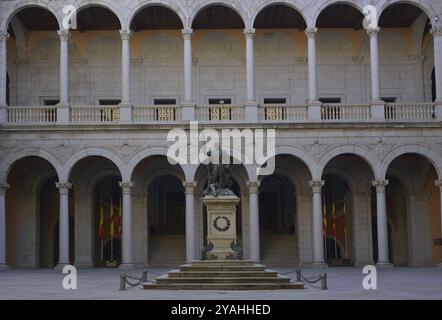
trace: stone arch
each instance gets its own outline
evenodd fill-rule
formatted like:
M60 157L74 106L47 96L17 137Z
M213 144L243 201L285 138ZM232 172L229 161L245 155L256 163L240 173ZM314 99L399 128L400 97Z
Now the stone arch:
M187 27L191 28L194 20L200 12L209 7L213 5L219 5L224 6L231 9L237 13L241 18L246 28L250 25L249 23L247 11L243 6L240 1L232 0L234 1L220 0L204 0L195 7L189 16L189 22Z
M109 10L110 11L117 17L120 23L120 28L123 28L125 25L125 20L123 12L123 10L118 4L117 6L117 1L99 0L79 0L76 2L77 6L77 13L89 7L93 7L95 6L102 7Z
M414 154L422 156L428 160L433 166L436 171L440 180L442 177L442 157L435 152L431 149L425 146L421 145L416 145L407 145L399 147L391 151L383 160L380 168L379 177L383 180L386 176L387 170L393 161L400 156L406 154Z
M380 18L382 14L387 8L391 6L399 3L403 3L413 5L419 8L425 13L427 17L431 19L432 15L433 12L437 12L432 7L428 1L424 0L383 0L377 5L378 9L378 19Z
M63 169L61 163L52 155L48 152L40 149L23 149L5 158L2 162L2 166L0 169L0 182L5 183L7 182L8 175L15 162L24 158L29 157L36 157L41 158L49 162L56 172L58 177L59 181L64 181L62 180L63 174Z
M303 8L303 4L298 0L281 0L277 1L273 0L265 0L260 3L259 4L254 6L251 10L250 16L250 26L253 26L257 17L261 12L262 11L268 7L274 5L283 5L288 7L298 12L303 18L307 26L312 25L311 22L310 16L306 15L305 11L304 11L299 8Z
M20 11L27 8L36 7L44 9L51 13L56 19L58 23L60 30L62 23L62 17L57 13L61 11L57 2L48 0L26 0L18 2L14 5L7 11L3 17L4 18L0 23L0 30L7 31L9 24L14 16Z
M125 171L124 175L128 180L126 181L131 181L134 172L136 167L145 159L155 156L163 156L167 157L167 151L168 149L164 147L152 147L147 149L146 149L139 152L135 155L133 156L131 160L128 164Z
M324 175L335 175L345 181L351 191L357 190L357 184L354 178L350 173L345 170L341 168L324 168ZM371 189L370 185L367 186L367 191Z
M327 0L323 2L319 2L319 4L316 8L312 10L313 14L311 18L311 25L309 26L315 27L317 23L317 21L320 15L324 10L333 5L338 4L345 4L353 7L362 13L363 12L363 8L358 1L354 1L345 0L341 1L331 0Z
M154 1L148 0L142 0L140 1L132 1L128 6L129 12L126 18L125 25L125 29L129 29L133 20L138 13L145 8L151 6L161 6L171 10L179 17L181 21L184 29L188 26L189 17L188 18L184 8L179 4L180 2L165 0L158 0Z
M77 163L84 158L93 156L102 157L107 159L113 163L118 169L124 182L126 177L124 174L126 171L125 166L122 160L117 156L111 152L107 150L99 148L88 148L78 152L69 159L66 162L63 168L62 179L61 181L68 181L71 175L72 170Z
M327 152L320 160L318 166L319 172L322 176L322 174L327 165L331 160L337 156L345 154L351 154L357 156L363 160L368 164L372 171L374 177L379 177L381 172L380 168L380 164L375 154L368 150L358 146L350 145L344 145L335 148ZM320 176L317 177L320 178Z

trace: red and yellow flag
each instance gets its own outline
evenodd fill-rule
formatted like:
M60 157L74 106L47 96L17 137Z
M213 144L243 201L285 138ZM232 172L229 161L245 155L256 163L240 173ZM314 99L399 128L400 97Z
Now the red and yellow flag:
M327 235L327 213L325 199L324 197L323 202L323 235L326 239Z
M110 238L113 239L115 235L114 218L114 211L112 199L111 199L110 216Z
M122 237L122 209L121 198L120 200L119 210L118 221L118 237L121 241Z
M104 240L105 238L104 218L103 209L103 204L101 201L100 212L99 230L99 236L100 240Z
M332 213L332 231L334 239L336 239L337 234L336 225L336 208L335 199L333 196Z

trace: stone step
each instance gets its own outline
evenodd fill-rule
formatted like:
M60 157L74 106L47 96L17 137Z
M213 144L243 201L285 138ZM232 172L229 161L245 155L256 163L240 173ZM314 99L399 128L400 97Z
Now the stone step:
M281 277L205 277L181 278L177 277L171 278L167 276L161 276L156 279L158 284L165 284L163 283L172 284L184 284L188 283L192 284L203 283L289 283L291 278Z
M176 270L168 273L169 278L177 278L208 277L242 277L246 278L247 277L277 277L278 273L275 271L243 271L239 272L235 271L180 271Z
M252 266L257 264L250 260L198 260L196 261L191 261L192 265L197 266L205 266L210 265L210 266L214 265L229 266Z
M294 283L214 283L186 284L155 284L147 283L142 285L144 289L167 290L265 290L298 289L304 289L304 285L302 283L298 284Z
M222 272L227 271L234 271L238 272L243 271L264 271L265 267L260 265L250 266L219 266L215 265L211 266L212 265L200 266L186 265L182 265L180 268L181 271L202 271L200 272L207 271L207 272L214 271Z

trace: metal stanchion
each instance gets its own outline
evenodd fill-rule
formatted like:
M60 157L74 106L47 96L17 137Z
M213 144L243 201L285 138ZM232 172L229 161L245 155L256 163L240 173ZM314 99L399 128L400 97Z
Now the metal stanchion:
M126 289L126 285L125 287L126 281L126 275L124 272L120 274L120 289L118 290L123 291L127 290Z
M147 279L148 271L146 267L143 271L142 278L142 283L146 283L147 281Z
M327 283L327 274L325 273L324 272L321 276L321 290L328 290Z

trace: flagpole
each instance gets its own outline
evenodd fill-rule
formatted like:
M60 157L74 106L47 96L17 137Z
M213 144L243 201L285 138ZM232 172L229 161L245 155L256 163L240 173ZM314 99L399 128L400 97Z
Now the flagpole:
M112 226L114 222L113 219L114 221L113 212L113 201L111 197L111 211L112 209L111 216L111 224ZM111 261L114 261L113 256L113 235L111 235Z

